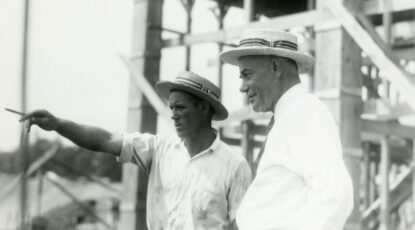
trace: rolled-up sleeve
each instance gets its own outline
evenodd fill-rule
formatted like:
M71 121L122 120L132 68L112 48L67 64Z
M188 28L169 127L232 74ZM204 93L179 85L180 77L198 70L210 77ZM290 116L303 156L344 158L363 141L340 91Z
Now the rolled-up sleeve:
M149 173L150 166L153 158L155 154L155 150L157 145L157 137L154 135L146 133L127 133L123 135L123 140L122 149L120 154L117 158L117 161L124 163L125 162L131 162L141 167L148 173Z

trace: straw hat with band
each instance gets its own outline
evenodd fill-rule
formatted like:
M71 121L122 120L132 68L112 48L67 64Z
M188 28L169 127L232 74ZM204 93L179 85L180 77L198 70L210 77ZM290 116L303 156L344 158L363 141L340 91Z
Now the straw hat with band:
M303 70L308 67L314 65L314 58L307 53L298 51L297 38L294 34L285 31L265 29L249 29L244 31L240 38L239 47L225 51L220 54L220 58L226 63L234 65L238 65L239 58L243 56L260 55L267 55L285 57L296 61L299 70Z
M208 80L194 73L188 71L184 71L179 73L175 80L173 82L169 81L161 81L156 84L156 88L159 93L164 99L168 99L169 95L172 90L178 90L187 92L204 100L208 102L212 107L215 111L212 118L214 120L223 120L227 118L228 114L227 110L220 101L221 94L220 89Z

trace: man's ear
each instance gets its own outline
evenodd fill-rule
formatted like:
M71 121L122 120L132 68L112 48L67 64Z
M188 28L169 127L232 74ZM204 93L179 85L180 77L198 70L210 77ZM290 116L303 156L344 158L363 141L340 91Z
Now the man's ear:
M201 108L203 113L208 116L212 116L213 112L214 113L213 109L210 104L206 101L202 101L200 104Z
M203 101L200 102L199 105L203 112L206 113L208 112L209 108L209 103L203 100Z
M277 78L279 78L281 76L282 70L280 61L275 57L272 57L270 62L272 71L276 74Z

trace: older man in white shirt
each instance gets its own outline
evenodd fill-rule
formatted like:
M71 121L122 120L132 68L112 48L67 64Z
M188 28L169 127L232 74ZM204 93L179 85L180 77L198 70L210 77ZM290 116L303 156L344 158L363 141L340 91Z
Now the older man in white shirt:
M252 29L244 32L241 38L239 47L224 52L220 55L224 62L239 66L242 83L240 88L241 92L246 94L254 112L273 112L273 117L270 123L266 143L256 159L255 177L245 196L237 213L237 222L240 229L245 230L255 229L260 230L270 229L281 230L341 230L353 207L353 192L351 180L342 158L342 150L338 131L335 122L326 106L315 97L305 91L300 82L298 69L305 68L313 64L314 60L310 55L297 51L297 38L293 34L282 31L258 29Z

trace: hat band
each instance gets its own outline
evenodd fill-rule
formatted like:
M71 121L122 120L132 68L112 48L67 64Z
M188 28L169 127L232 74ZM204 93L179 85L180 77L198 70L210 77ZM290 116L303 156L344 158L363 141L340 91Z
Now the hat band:
M216 100L219 100L220 97L215 93L208 87L201 84L197 82L195 82L186 78L177 77L174 82L178 82L194 89L202 92Z
M297 51L297 44L289 41L283 40L279 40L270 42L264 39L256 38L252 38L248 39L244 39L240 41L239 46L239 47L260 46L271 47L276 48L280 48L292 50Z

